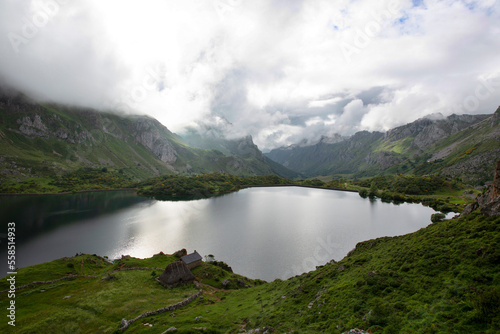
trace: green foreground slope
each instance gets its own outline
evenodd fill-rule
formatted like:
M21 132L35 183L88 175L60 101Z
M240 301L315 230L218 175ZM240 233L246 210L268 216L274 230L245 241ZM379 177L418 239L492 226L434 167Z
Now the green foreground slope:
M266 327L272 333L340 333L356 327L376 333L443 333L497 333L500 328L500 218L486 218L475 212L467 216L433 224L412 234L391 238L387 237L362 242L341 261L330 263L314 271L282 281L267 283L245 279L207 263L193 271L202 285L203 297L177 310L143 318L129 326L127 333L161 333L174 326L180 333L236 333ZM151 278L159 274L159 270L175 259L171 256L160 254L148 259L125 258L111 264L97 256L81 255L21 269L16 278L17 287L35 281L49 281L75 274L92 275L96 277L80 277L44 284L37 284L16 290L16 333L86 333L90 332L111 333L119 331L121 319L131 319L143 313L173 304L195 293L198 289L193 285L169 289L164 288ZM0 293L0 308L5 310L9 302L7 292ZM0 325L0 332L7 333L11 329L4 320ZM0 290L8 289L7 277L0 280ZM147 270L119 270L132 267L141 267ZM111 270L117 270L109 279L108 274Z

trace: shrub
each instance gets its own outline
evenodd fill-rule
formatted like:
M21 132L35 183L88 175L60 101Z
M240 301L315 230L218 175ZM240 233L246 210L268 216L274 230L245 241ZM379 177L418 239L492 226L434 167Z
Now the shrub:
M431 215L431 221L434 223L438 222L442 222L446 216L444 215L446 214L440 213L436 213Z
M496 288L490 288L490 289L480 292L477 296L474 301L474 308L476 309L477 317L479 321L489 323L500 314L500 291Z

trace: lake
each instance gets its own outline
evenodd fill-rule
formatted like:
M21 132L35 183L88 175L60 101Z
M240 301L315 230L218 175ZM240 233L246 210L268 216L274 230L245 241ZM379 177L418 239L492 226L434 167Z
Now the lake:
M269 281L279 278L285 279L314 269L332 259L341 260L358 242L379 237L401 235L413 232L430 224L430 217L434 210L417 204L396 204L361 198L357 193L296 187L272 187L268 188L251 188L219 197L189 201L161 201L137 196L131 191L96 192L62 195L0 197L0 217L5 234L7 222L16 222L16 248L17 266L22 267L49 261L81 252L117 258L123 254L141 258L149 257L161 251L170 254L185 247L190 252L196 250L203 256L211 254L218 260L228 263L236 273ZM5 277L7 270L6 238L2 235L0 246L1 274Z

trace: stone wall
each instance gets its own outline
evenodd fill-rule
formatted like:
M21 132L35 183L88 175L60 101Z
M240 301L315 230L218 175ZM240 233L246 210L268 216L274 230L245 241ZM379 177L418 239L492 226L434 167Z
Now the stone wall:
M187 305L192 302L198 297L202 294L203 290L201 288L199 291L186 299L180 302L157 310L144 313L135 318L130 320L122 319L121 324L120 331L125 331L130 325L136 321L146 317L151 316L170 311L173 311Z

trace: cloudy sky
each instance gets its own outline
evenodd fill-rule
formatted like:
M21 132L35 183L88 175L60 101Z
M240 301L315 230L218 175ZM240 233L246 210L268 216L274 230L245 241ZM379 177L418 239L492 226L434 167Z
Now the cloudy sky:
M40 99L131 113L146 113L158 119L172 131L180 133L187 127L220 127L230 137L251 134L258 146L264 150L336 133L348 135L361 130L386 130L431 114L493 113L500 103L500 1L486 0L181 0L92 0L80 1L58 0L1 0L0 5L0 81L30 94Z

